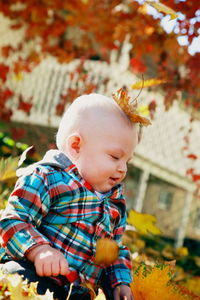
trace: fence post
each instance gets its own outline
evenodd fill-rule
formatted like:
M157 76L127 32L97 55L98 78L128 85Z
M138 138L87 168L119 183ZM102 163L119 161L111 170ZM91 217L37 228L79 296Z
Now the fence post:
M147 186L148 181L150 173L148 170L143 170L143 171L140 177L139 186L137 195L136 199L135 208L136 211L140 212L142 211L143 203Z
M177 248L183 246L185 236L186 232L186 228L188 223L190 211L191 205L193 198L193 191L187 191L186 193L184 207L183 205L182 215L179 227L177 234L177 238L175 243L175 247Z

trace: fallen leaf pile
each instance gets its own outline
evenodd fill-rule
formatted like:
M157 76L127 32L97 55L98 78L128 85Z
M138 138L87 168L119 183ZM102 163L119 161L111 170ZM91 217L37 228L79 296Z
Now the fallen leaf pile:
M156 265L152 268L142 265L137 270L134 275L134 280L131 285L131 287L135 300L156 300L160 299L165 300L181 300L200 299L200 297L194 294L185 287L179 286L172 282L172 270L170 265L161 264L163 265Z
M49 291L46 292L45 295L38 295L37 292L37 283L35 283L27 284L27 281L23 280L21 276L17 274L6 274L0 273L0 299L11 300L53 300L53 294Z

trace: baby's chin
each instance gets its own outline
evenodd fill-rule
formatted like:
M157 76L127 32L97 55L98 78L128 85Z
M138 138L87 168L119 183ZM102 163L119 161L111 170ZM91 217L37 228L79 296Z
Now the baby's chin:
M106 193L110 191L114 186L115 185L108 185L107 183L107 185L99 187L98 185L96 188L93 189L97 192L102 193Z

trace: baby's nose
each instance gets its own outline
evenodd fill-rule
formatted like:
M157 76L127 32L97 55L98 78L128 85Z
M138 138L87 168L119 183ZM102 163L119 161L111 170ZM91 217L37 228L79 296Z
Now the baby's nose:
M126 173L127 171L127 164L125 163L121 163L118 167L118 171L122 173Z

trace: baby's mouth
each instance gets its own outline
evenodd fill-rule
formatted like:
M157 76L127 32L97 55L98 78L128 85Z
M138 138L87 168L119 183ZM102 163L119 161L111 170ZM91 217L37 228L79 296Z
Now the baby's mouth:
M112 181L111 182L115 184L116 183L119 181L119 178L112 177L108 178Z

